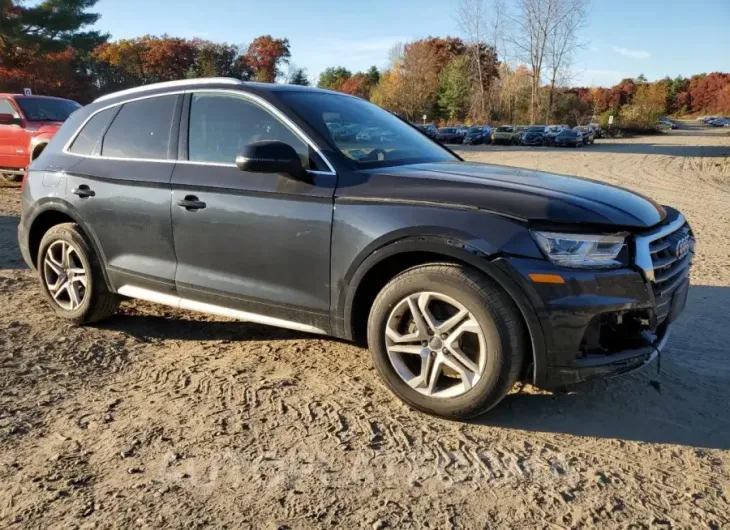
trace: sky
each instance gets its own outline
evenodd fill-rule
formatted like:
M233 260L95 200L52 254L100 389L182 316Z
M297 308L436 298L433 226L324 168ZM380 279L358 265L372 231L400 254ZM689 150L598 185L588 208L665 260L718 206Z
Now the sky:
M388 52L395 44L429 36L462 35L452 13L458 0L204 0L100 0L94 9L103 16L94 28L111 33L112 39L131 38L146 34L194 37L244 45L257 36L266 34L289 39L293 63L306 69L313 81L328 66L344 66L352 71L365 70L372 65L382 68L388 66ZM592 0L587 23L580 38L586 45L576 56L573 68L573 85L610 86L627 77L635 77L643 73L649 80L714 71L730 72L730 0Z

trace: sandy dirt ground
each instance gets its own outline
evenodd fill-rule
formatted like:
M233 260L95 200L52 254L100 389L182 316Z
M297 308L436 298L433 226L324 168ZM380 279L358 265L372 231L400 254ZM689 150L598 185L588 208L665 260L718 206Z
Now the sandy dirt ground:
M688 308L677 325L663 359L660 392L649 383L657 376L655 367L615 380L580 385L562 393L547 393L528 386L514 390L497 409L475 422L448 422L412 412L395 400L377 379L366 351L347 343L134 302L125 303L117 317L88 328L70 326L53 317L40 296L35 276L23 265L15 240L20 201L17 188L0 188L0 528L8 528L468 528L730 528L730 136L720 131L692 129L636 139L601 141L585 149L475 147L459 151L468 159L591 177L627 187L683 209L699 239Z

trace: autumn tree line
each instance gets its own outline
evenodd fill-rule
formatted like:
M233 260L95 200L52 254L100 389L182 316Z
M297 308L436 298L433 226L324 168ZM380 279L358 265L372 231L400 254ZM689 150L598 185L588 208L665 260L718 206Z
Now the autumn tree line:
M553 123L582 124L598 118L605 124L610 114L621 127L650 128L662 114L730 114L730 74L715 73L648 81L642 76L623 80L612 88L569 87L573 56L582 44L575 37L584 20L587 0L516 0L506 5L502 0L457 0L456 16L464 37L430 37L394 46L388 68L353 72L341 65L325 69L314 84L367 99L410 120L442 123ZM0 92L19 92L28 87L36 93L70 98L86 104L102 94L148 83L196 77L226 76L249 80L310 85L307 70L292 64L289 39L264 35L240 45L162 35L110 41L109 35L87 29L100 17L91 11L98 0L48 0L32 5L15 0L0 0Z

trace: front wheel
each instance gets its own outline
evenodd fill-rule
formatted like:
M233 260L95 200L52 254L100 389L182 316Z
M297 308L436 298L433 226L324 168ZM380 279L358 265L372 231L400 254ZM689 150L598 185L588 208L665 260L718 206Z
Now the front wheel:
M100 263L77 224L73 223L63 223L55 226L48 230L41 240L38 256L37 269L42 291L50 305L58 316L78 324L90 323L107 317L115 313L120 301L119 296L109 291L103 277Z
M409 406L427 413L448 418L470 418L484 413L499 403L517 381L525 352L523 325L514 303L497 285L476 270L453 264L429 264L407 270L390 281L377 297L371 310L368 323L368 341L376 370L389 389Z

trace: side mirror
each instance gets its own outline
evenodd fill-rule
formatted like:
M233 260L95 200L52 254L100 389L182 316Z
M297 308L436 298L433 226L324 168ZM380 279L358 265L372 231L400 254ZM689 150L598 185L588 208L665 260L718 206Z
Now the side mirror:
M289 145L282 142L268 140L253 143L245 146L241 154L236 157L236 166L242 171L264 173L278 173L287 175L294 178L300 179L306 174L298 153Z
M22 119L16 117L9 113L0 113L0 125L18 125L22 126Z

